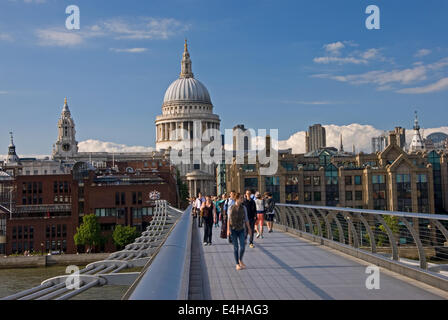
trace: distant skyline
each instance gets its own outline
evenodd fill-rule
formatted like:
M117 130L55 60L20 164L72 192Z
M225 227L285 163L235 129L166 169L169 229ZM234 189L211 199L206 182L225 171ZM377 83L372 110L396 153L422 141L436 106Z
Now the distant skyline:
M343 132L345 150L351 150L353 140L361 150L371 135L400 126L412 129L414 110L418 110L421 126L448 133L448 50L445 21L448 3L442 0L416 1L402 3L379 0L368 3L359 0L333 1L328 0L280 1L207 1L203 0L167 1L111 1L1 0L0 8L0 102L3 124L0 128L0 154L6 154L9 141L9 131L13 131L18 153L24 155L50 155L52 146L57 137L57 123L66 95L75 122L80 149L106 148L120 150L135 146L134 150L155 146L155 117L160 114L165 90L178 77L184 38L188 39L194 74L209 90L216 114L220 116L222 130L241 123L250 128L278 128L281 145L301 150L301 135L311 124L320 123L333 128L327 140L331 146L334 135ZM368 4L376 4L381 10L381 29L368 31L365 27L365 9ZM81 30L65 30L65 8L72 4L79 5L81 16ZM360 133L367 136L356 140Z

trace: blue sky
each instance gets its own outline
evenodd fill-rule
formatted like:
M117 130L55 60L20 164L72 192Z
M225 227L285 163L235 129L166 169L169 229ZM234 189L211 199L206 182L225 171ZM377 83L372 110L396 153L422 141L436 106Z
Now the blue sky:
M285 140L314 123L343 126L355 123L372 126L379 130L389 130L396 126L411 128L414 110L419 110L422 127L435 128L447 125L448 77L448 53L446 16L448 12L448 2L444 0L408 1L319 0L285 1L244 0L240 1L188 0L183 1L99 0L0 0L0 103L2 124L0 128L0 153L6 153L9 129L14 131L18 152L24 154L49 154L57 135L56 124L66 95L77 127L77 141L93 139L127 145L154 146L155 135L154 118L160 114L164 91L178 77L184 38L188 38L194 74L209 89L216 113L221 116L221 128L230 128L239 122L253 128L279 128L279 138ZM65 30L65 8L72 4L80 6L81 30ZM365 8L372 3L381 9L381 30L365 29Z

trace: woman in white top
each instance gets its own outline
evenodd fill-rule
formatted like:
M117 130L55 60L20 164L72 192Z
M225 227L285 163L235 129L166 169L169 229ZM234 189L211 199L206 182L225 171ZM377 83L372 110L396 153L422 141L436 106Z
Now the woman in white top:
M256 233L257 231L257 236L255 237L259 238L259 237L263 238L263 229L265 210L265 203L264 199L262 199L261 195L258 191L255 196L256 197L255 201L257 213L257 220L255 225Z

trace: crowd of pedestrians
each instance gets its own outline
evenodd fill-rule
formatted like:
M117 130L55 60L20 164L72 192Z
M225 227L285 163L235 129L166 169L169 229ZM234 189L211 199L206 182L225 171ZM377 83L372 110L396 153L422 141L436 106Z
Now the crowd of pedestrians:
M220 197L212 196L203 196L202 193L198 193L198 197L190 199L192 210L193 222L204 229L204 235L203 242L204 246L212 245L212 233L214 228L220 228L220 238L225 239L233 245L235 261L237 270L245 269L247 267L243 262L247 236L249 236L249 247L254 249L254 237L259 238L264 238L263 234L265 221L269 233L273 232L272 228L273 226L275 204L271 193L267 192L262 195L259 191L247 190L243 195L232 190L229 194L225 193Z

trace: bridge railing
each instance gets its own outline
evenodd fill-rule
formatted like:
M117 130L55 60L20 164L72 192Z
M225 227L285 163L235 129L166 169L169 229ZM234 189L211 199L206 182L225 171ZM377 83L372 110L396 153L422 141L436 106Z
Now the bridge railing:
M176 224L157 254L148 262L138 278L129 289L123 298L126 300L187 300L188 296L191 252L192 228L191 205L184 212Z
M165 200L156 200L156 205L154 210L152 219L147 228L140 237L136 238L134 242L126 246L123 250L112 253L106 260L99 261L91 263L79 271L78 275L64 275L45 280L38 286L17 293L1 299L0 300L64 300L69 299L95 286L114 285L130 285L137 279L140 274L139 272L124 272L126 269L144 266L155 257L176 223L181 216L181 211L168 205ZM78 286L73 285L76 277L79 281Z
M338 249L350 247L358 252L367 252L373 256L384 258L411 266L415 266L426 271L430 271L448 279L448 215L399 212L361 209L319 206L286 204L276 204L275 212L276 222L288 229L292 229L314 241L324 244L338 244Z

